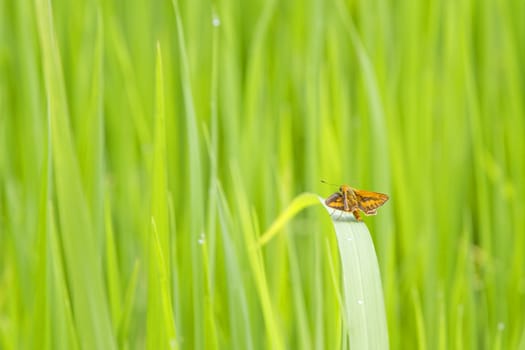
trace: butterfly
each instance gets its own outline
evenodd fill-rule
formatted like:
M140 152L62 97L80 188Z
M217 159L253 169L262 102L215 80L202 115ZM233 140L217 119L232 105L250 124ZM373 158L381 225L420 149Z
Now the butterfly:
M385 203L389 199L388 195L380 193L355 189L347 185L341 185L338 192L334 193L325 200L325 204L329 207L334 209L352 213L358 222L362 220L359 212L359 209L367 215L374 215L377 213L377 209Z

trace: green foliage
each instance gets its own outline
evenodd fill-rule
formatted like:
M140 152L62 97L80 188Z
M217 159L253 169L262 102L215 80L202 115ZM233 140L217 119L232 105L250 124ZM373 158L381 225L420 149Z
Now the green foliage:
M351 214L343 214L330 208L325 207L331 214L338 242L341 262L341 275L343 295L341 306L344 310L344 319L347 326L348 340L351 349L387 349L389 345L383 294L379 268L373 243L367 227L363 222L357 222Z
M338 247L331 223L321 206L306 208L318 200L308 192L328 195L336 190L320 183L321 179L390 194L391 198L375 217L365 219L375 242L381 275L391 349L514 348L525 347L525 215L525 118L525 20L525 4L518 1L309 1L126 1L0 0L0 349L151 348L214 349L347 348Z

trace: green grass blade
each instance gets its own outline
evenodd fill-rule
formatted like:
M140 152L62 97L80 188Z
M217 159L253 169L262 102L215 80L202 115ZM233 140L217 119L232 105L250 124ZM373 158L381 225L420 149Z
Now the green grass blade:
M176 336L173 309L170 296L172 292L170 285L171 270L169 261L170 253L169 223L167 179L166 129L165 112L164 81L162 63L162 56L160 44L157 44L156 73L156 95L155 144L152 174L151 227L149 265L148 309L147 324L147 349L170 348L178 348Z
M122 290L120 278L120 274L118 264L117 249L115 241L113 226L112 221L111 204L108 197L106 198L105 209L105 222L106 242L105 246L106 250L106 254L105 258L106 264L106 276L109 306L111 314L114 332L118 331L118 326L122 311Z
M204 326L205 318L202 301L204 297L203 274L202 258L198 243L198 237L202 235L203 225L200 212L204 206L204 178L201 160L200 141L200 135L198 129L198 122L192 88L192 82L190 72L190 65L187 50L184 27L178 0L172 0L172 7L175 18L176 31L177 35L181 86L184 104L184 118L186 125L187 158L188 184L192 194L188 197L189 221L189 236L185 237L190 250L191 263L190 270L192 287L190 291L192 299L191 309L187 304L187 309L193 319L193 340L188 339L189 345L192 341L195 348L201 348L205 346ZM190 338L189 331L186 337Z
M355 221L352 215L339 212L333 213L334 209L326 207L327 211L332 214L332 220L337 237L341 261L341 268L346 318L348 323L348 334L351 349L389 349L389 342L380 272L374 247L370 234L365 223Z
M257 301L260 305L264 320L266 334L266 338L271 347L278 350L283 349L285 344L282 332L279 326L279 320L274 303L270 295L267 277L265 272L264 261L259 250L256 246L256 235L253 212L248 204L248 200L244 191L240 174L237 168L232 169L233 180L238 184L235 192L239 224L243 234L244 241L248 250L248 262L252 272L256 287L259 299Z
M70 131L69 116L61 62L53 21L50 1L36 0L36 10L39 28L42 63L45 76L47 101L50 121L53 167L60 224L60 229L65 255L65 264L70 282L76 328L82 345L88 348L99 348L112 349L116 346L104 293L102 271L97 247L85 195L82 186L79 165L74 150L73 136Z
M294 217L299 212L307 207L318 203L319 197L313 194L309 193L305 193L296 197L291 203L279 216L259 239L258 238L257 244L259 247L263 246L267 243L282 229L284 225Z
M414 306L415 317L416 325L416 331L418 348L423 350L427 349L427 339L424 319L420 297L419 293L415 288L412 292L412 298Z
M311 330L309 328L304 296L304 292L300 280L299 259L296 252L297 249L294 245L292 240L288 238L288 246L290 265L290 271L291 277L293 302L297 315L300 315L297 326L297 331L299 340L298 342L299 348L307 350L313 348L312 336Z
M79 336L75 324L72 309L71 294L67 287L67 283L65 273L64 258L61 253L60 248L60 239L57 230L57 226L54 217L54 211L52 207L49 210L49 234L48 238L49 242L49 297L50 308L55 311L51 314L52 332L51 349L80 349Z
M221 230L221 236L224 250L227 284L227 297L230 322L232 333L232 347L250 350L255 349L253 327L249 307L249 301L247 293L248 282L242 279L242 274L241 269L245 262L245 260L240 252L241 248L236 246L232 238L234 221L232 217L222 189L217 187L218 213L218 217Z
M131 344L129 343L130 337L130 324L132 320L133 313L132 312L136 294L137 286L139 279L139 268L140 266L137 260L134 265L134 266L130 280L124 296L121 316L119 322L118 334L119 340L119 345L123 348L129 348Z

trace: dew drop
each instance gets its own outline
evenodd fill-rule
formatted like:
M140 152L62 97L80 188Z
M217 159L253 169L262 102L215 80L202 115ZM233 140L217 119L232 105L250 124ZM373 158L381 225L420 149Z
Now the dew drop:
M213 18L212 23L214 27L219 27L221 23L220 19L216 14Z
M202 245L203 244L205 243L205 237L204 233L201 233L200 237L198 241L198 243Z
M364 304L364 300L360 299L358 299L357 302L359 305L363 305Z
M499 322L498 325L498 329L499 331L503 331L505 328L505 324L503 322Z

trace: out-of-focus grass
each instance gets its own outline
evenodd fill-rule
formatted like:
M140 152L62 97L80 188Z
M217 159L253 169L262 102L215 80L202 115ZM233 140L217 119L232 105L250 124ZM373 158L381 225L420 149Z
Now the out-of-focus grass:
M36 348L241 348L347 348L337 288L339 270L336 239L322 209L307 209L283 226L278 216L300 192L316 192L327 195L335 190L319 183L320 178L387 193L392 197L376 217L365 219L373 235L381 269L391 348L516 348L525 344L525 206L525 131L524 108L525 4L511 1L452 1L428 3L405 1L259 1L101 1L0 0L0 349ZM283 229L259 249L255 248L263 233Z

